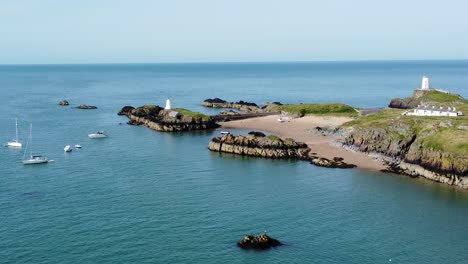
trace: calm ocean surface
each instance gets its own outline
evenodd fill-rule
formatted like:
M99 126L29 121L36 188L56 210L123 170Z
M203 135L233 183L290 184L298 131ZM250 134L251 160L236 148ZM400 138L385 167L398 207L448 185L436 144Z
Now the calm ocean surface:
M343 62L299 63L111 65L11 66L0 66L0 141L4 143L14 137L14 117L19 119L21 141L26 142L29 123L33 123L34 150L56 161L47 165L22 166L23 150L0 149L0 263L373 263L468 263L468 192L422 180L374 172L319 168L302 161L280 161L212 153L207 150L207 144L219 131L188 133L160 133L144 127L120 125L128 120L115 114L123 105L164 104L166 97L171 98L173 106L211 113L219 112L199 105L206 98L218 97L231 101L244 100L259 103L278 101L283 103L342 102L357 107L385 107L392 97L408 97L420 83L422 75L431 76L431 85L468 97L468 61L435 61L430 62ZM263 252L242 251L234 244L247 233L261 233L264 229L287 245ZM86 104L99 106L98 110L80 110L56 105L60 99L68 99L72 105ZM103 140L88 140L87 133L103 129L111 136ZM82 149L65 155L62 147L81 143Z

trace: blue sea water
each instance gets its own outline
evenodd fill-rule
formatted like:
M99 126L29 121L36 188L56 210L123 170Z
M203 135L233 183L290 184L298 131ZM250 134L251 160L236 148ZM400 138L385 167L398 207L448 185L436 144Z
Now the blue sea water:
M204 108L199 104L206 98L218 97L231 101L243 100L259 103L278 101L285 103L342 102L358 107L385 107L391 98L409 96L420 83L422 75L430 75L432 85L468 97L468 61L415 61L411 62L337 62L289 63L68 65L0 66L0 90L3 98L0 108L0 142L6 142L15 135L14 117L19 119L21 141L26 142L29 123L33 123L34 151L44 154L56 162L37 166L22 166L23 150L0 148L0 263L353 263L468 263L466 247L468 232L468 192L423 180L356 169L348 170L320 168L303 161L283 161L244 157L208 152L206 143L220 131L185 133L160 133L147 128L124 125L127 118L115 115L123 105L163 104L166 98L171 98L174 107L182 107L211 114L218 111ZM248 233L260 233L264 230L284 242L285 246L262 252L240 250L234 244ZM74 107L79 104L97 105L98 110L80 110L56 105L62 99L68 99ZM103 140L88 140L87 133L103 129L111 136ZM66 155L62 149L67 144L80 144L84 147Z

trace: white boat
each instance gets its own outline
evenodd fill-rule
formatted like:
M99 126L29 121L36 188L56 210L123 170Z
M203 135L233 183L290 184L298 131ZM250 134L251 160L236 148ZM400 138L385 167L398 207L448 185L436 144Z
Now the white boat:
M72 150L71 146L70 145L66 145L64 148L64 151L67 152L71 152Z
M76 149L80 149L83 147L81 145L77 144L74 146Z
M281 123L285 121L281 118L278 118L277 121Z
M25 152L23 156L23 161L21 162L25 165L30 165L37 164L48 163L49 162L48 158L40 155L33 155L32 152L32 125L31 123L30 130L30 134L26 147ZM29 145L30 153L29 159L25 159L24 157L28 148Z
M16 118L16 136L14 140L7 142L6 146L8 147L15 148L20 148L22 147L22 143L19 142L18 133L18 123Z
M225 135L230 134L230 132L226 131L221 131L220 133L221 135Z
M102 138L106 138L108 136L102 131L98 131L95 133L88 134L88 137L94 139Z

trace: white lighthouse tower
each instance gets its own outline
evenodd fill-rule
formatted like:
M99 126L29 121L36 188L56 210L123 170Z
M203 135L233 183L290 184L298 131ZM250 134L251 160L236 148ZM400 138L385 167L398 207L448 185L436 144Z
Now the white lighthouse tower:
M167 110L171 110L171 104L170 99L167 99L166 102L165 108L163 109Z
M423 76L422 80L422 84L421 89L424 90L429 90L430 88L430 86L429 77L425 76Z

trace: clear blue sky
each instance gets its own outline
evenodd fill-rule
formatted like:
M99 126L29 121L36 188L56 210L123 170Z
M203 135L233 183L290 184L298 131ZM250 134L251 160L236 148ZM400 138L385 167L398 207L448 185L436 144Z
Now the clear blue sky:
M468 59L468 1L464 0L338 0L120 0L0 0L0 64L21 63L90 63L141 62L208 62L231 61L310 61L333 60L377 60L384 59L401 60L424 59Z

